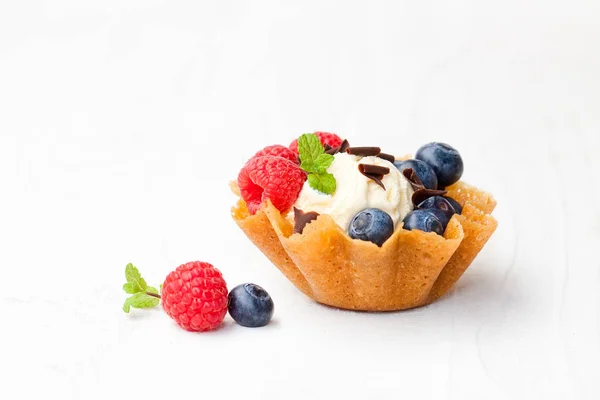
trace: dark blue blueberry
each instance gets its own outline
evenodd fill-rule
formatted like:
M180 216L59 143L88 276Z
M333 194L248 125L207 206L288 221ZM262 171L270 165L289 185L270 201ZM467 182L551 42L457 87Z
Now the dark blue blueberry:
M464 167L462 158L456 149L444 143L433 142L425 145L418 149L415 158L426 162L433 170L437 176L438 186L445 187L450 185L458 181L462 175Z
M426 210L431 212L432 213L437 217L440 222L442 226L442 233L445 231L448 224L451 218L454 213L450 214L452 213L447 212L437 209L426 209Z
M419 204L418 204L417 208L422 209L437 209L448 213L452 215L456 212L455 208L452 205L445 197L439 196L432 196L423 201Z
M407 214L403 221L404 223L403 228L409 230L417 229L426 232L434 232L440 235L442 235L444 231L442 224L432 210L426 209L417 209Z
M389 214L379 209L373 208L369 208L361 211L352 218L348 230L349 236L354 239L358 239L366 241L370 241L381 247L386 240L394 233L394 226L393 221Z
M228 296L228 310L231 317L239 324L246 327L261 327L266 325L272 318L274 311L274 304L269 294L261 287L255 284L250 283L246 283L237 286L231 290Z
M445 230L448 223L451 218L455 213L455 209L453 207L444 197L440 196L432 196L421 202L418 206L419 209L425 209L429 210L434 213L441 223L444 230Z
M445 198L452 206L458 215L462 213L462 207L460 203L454 199L450 197L446 196L444 196L444 200Z
M410 168L414 170L416 174L421 181L425 188L430 189L437 189L438 184L438 180L436 175L432 168L428 164L423 161L414 159L408 159L410 160L399 161L395 161L394 164L399 171L402 172L406 169Z

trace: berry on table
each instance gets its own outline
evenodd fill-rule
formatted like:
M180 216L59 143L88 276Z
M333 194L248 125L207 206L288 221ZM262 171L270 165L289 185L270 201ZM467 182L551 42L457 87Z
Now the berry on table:
M377 208L368 208L361 211L354 216L350 223L348 230L349 235L351 238L366 241L370 241L381 247L385 242L394 232L394 226L393 221L389 214Z
M206 331L215 329L221 324L227 311L227 287L220 271L210 264L205 262L196 261L187 263L178 267L167 276L163 284L162 297L162 305L165 312L183 328L190 331Z
M289 211L297 199L306 178L306 173L296 164L286 159L280 157L261 156L253 158L243 167L238 176L237 181L241 196L246 203L249 212L253 215L259 210L263 202L269 199L278 210L283 213Z
M438 183L438 187L446 187L458 181L462 175L464 167L462 158L457 150L445 143L433 142L424 145L418 149L415 158L426 162L433 170L437 177Z
M403 228L407 230L420 230L426 232L434 232L440 235L442 235L444 231L442 224L434 213L427 209L418 209L410 212L406 216L403 220L404 224Z
M231 290L228 296L229 301L228 308L230 316L240 325L247 327L261 327L267 325L274 313L274 304L272 299L268 293L260 286L252 283L246 283L237 286Z
M429 189L436 190L438 186L438 180L436 175L432 168L428 164L423 161L414 159L408 159L410 160L399 161L395 161L394 164L399 171L402 172L406 169L411 168L415 173L425 188Z

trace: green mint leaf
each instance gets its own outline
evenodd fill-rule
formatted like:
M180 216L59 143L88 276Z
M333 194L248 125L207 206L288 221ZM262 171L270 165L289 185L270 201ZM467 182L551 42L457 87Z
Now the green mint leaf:
M147 287L146 292L157 294L159 294L158 290L156 288L152 287L148 286L150 287Z
M329 154L324 153L322 154L321 154L315 159L313 167L313 172L316 173L323 173L327 170L334 160L333 156Z
M128 282L123 285L123 289L126 293L130 294L134 294L142 291L140 287L137 283L133 282Z
M301 135L298 140L298 150L301 163L301 168L308 172L313 172L313 168L315 161L320 155L324 153L324 148L319 139L315 134L310 133Z
M301 160L301 166L300 164L301 169L309 173L314 172L314 168L315 164L313 159L309 160L304 159L306 160Z
M336 189L336 182L334 176L326 171L334 160L334 155L326 154L324 147L316 134L303 134L298 140L298 148L301 165L300 165L303 170L309 173L308 178L309 185L314 189L325 194L333 194Z
M123 306L123 310L125 313L129 313L130 311L130 306L129 299L126 299Z
M314 189L325 194L333 194L336 189L336 181L333 175L325 172L320 174L309 174L308 179L309 185Z
M147 289L147 285L146 281L142 278L140 272L132 263L128 263L126 267L125 272L125 276L128 283L132 283L137 285L138 289L136 292L142 292Z
M138 308L150 308L154 307L158 305L161 299L149 295L145 293L137 293L127 299L131 307Z
M163 284L160 284L159 287L160 293L162 296L163 288Z

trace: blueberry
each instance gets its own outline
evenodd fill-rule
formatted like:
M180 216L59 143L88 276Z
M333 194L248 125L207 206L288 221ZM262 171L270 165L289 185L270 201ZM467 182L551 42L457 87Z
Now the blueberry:
M438 180L436 175L432 168L428 164L423 161L414 159L408 159L410 160L399 161L395 161L394 164L399 171L402 172L406 169L410 168L414 170L416 174L423 184L427 189L437 189L438 184Z
M274 311L274 303L270 296L263 288L258 285L250 283L246 283L237 286L231 290L228 296L229 301L228 306L228 310L231 317L239 324L246 327L261 327L266 325L272 318Z
M444 232L451 218L455 213L455 210L452 206L444 197L440 196L433 196L425 200L418 205L418 209L426 209L432 212L438 219L442 225Z
M446 229L448 224L451 218L454 213L451 214L438 209L427 209L436 216L440 222L442 226L442 234Z
M450 202L445 198L441 196L432 196L421 202L418 206L419 209L436 209L453 214L456 212L454 208Z
M454 199L450 197L446 196L444 196L444 199L446 199L454 209L458 215L462 213L462 207L460 203Z
M381 247L386 240L394 233L394 226L393 221L389 214L379 209L373 208L369 208L361 211L353 217L348 228L348 232L351 238L367 241L371 241Z
M407 214L403 221L404 223L404 229L411 230L415 229L420 230L426 232L434 232L440 235L442 235L444 231L442 224L436 215L429 209L417 209Z
M433 142L420 147L416 154L415 158L426 162L433 170L437 176L439 186L444 187L448 186L458 181L462 175L464 167L462 158L456 149L444 143Z

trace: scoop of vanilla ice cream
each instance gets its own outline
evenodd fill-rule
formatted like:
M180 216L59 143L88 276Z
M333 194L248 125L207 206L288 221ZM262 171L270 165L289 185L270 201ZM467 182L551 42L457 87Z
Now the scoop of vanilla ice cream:
M388 161L375 156L361 157L344 153L334 154L334 160L327 170L336 178L336 192L332 195L324 194L312 188L306 181L294 206L306 212L314 211L320 214L329 214L342 229L347 230L352 218L360 211L367 208L378 208L390 215L394 223L394 228L414 208L411 199L413 192L412 186L393 164ZM370 164L389 168L390 172L384 176L382 180L385 190L372 180L363 175L358 168L358 164ZM290 216L293 221L293 215Z

